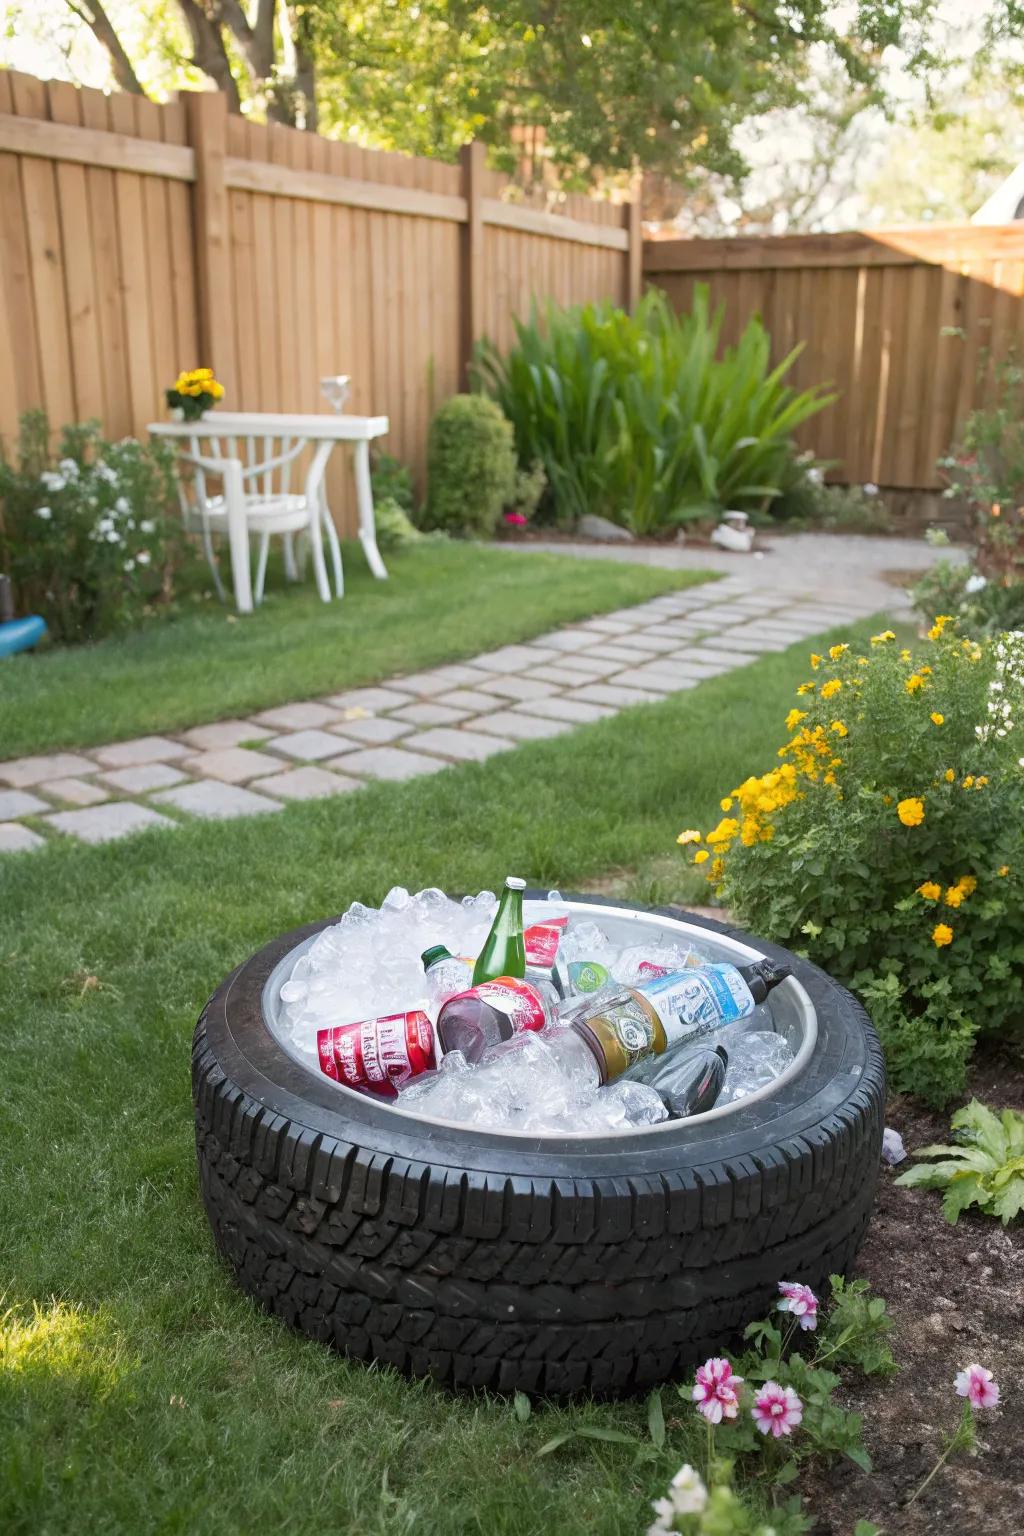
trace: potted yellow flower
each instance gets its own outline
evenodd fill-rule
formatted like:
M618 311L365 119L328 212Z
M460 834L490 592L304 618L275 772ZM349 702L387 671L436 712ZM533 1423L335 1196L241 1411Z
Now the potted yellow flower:
M224 387L216 379L211 368L199 368L180 373L174 385L164 392L173 419L183 421L197 421L224 396Z

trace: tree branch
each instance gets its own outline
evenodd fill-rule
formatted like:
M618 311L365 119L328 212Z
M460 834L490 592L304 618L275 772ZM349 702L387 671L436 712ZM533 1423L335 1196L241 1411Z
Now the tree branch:
M66 0L69 10L88 26L109 56L116 82L122 91L143 96L145 92L135 73L132 65L102 5L100 0L87 0L86 4L79 6L71 0Z
M193 46L193 64L212 79L227 97L229 110L236 113L240 112L241 106L237 85L232 75L218 21L208 15L198 0L176 0L188 28Z

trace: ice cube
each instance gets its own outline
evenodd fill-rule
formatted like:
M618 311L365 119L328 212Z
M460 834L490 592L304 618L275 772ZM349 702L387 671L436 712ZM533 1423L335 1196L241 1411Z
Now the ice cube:
M620 1104L626 1125L635 1127L662 1122L668 1118L668 1111L657 1091L644 1083L620 1080L598 1091L599 1102L604 1107L614 1103Z
M793 1060L794 1053L785 1037L773 1032L760 1031L741 1034L728 1042L729 1061L724 1083L717 1101L719 1105L738 1101L773 1082Z

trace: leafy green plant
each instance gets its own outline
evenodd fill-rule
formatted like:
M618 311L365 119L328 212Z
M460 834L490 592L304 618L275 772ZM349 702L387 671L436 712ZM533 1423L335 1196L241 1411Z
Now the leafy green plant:
M385 496L374 502L374 516L378 546L384 550L394 550L422 541L425 535L413 525L406 511L393 497ZM435 537L444 537L438 533Z
M440 408L432 421L428 443L428 494L422 520L425 527L486 537L494 532L504 505L514 493L516 466L513 431L498 405L481 395L455 395Z
M698 284L691 313L676 316L662 293L649 290L632 316L608 303L563 310L551 305L516 323L516 343L505 356L488 340L477 345L475 375L513 424L520 463L542 462L556 519L571 523L587 512L601 514L639 534L661 531L726 507L759 507L778 495L795 453L790 437L797 426L835 399L816 388L799 393L783 382L799 348L770 368L770 340L759 318L751 318L736 346L719 351L723 309L711 312L707 287Z
M101 439L97 422L64 426L55 453L50 449L50 425L43 411L23 414L15 463L0 456L0 567L11 577L20 609L43 614L55 640L68 643L90 640L137 623L152 604L169 600L175 575L191 554L177 513L173 453L162 443L146 446L128 437L115 444Z
M785 522L789 525L823 529L829 531L874 534L884 534L892 531L892 521L884 500L875 485L842 485L825 483L821 466L805 458L800 461L801 472L768 510L773 521Z
M395 503L408 515L412 514L414 502L412 471L397 458L378 449L373 452L371 468L371 485L375 502L389 500Z
M921 1148L915 1155L942 1161L918 1164L895 1180L899 1186L944 1190L942 1206L947 1221L954 1225L963 1210L976 1205L982 1212L999 1218L1005 1226L1024 1211L1024 1114L1008 1108L998 1115L975 1098L953 1115L951 1125L958 1142L953 1145L931 1145Z
M1024 847L1024 724L1019 703L1024 672L1024 640L1012 636L978 642L961 637L945 614L933 624L923 654L900 648L891 630L874 637L865 655L839 644L811 660L811 676L801 684L774 767L737 785L722 801L723 819L704 837L694 828L679 836L724 902L748 925L807 954L862 998L883 1038L893 1087L941 1105L962 1091L975 1036L981 1029L1005 1036L1019 1030L1024 1013L1024 908L1019 893Z

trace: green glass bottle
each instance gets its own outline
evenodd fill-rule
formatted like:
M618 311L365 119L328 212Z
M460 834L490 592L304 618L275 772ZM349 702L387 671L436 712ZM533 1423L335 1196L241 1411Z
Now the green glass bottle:
M501 896L494 921L475 964L472 981L474 986L503 976L524 979L526 968L523 922L523 893L526 881L508 876Z

